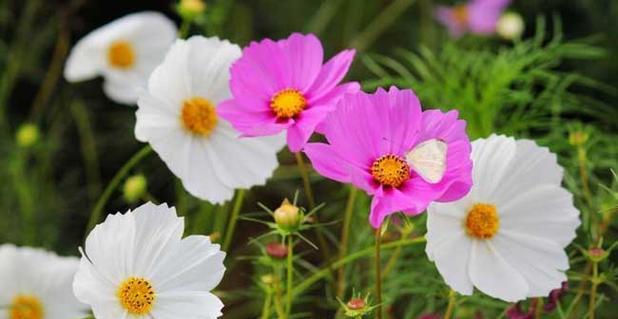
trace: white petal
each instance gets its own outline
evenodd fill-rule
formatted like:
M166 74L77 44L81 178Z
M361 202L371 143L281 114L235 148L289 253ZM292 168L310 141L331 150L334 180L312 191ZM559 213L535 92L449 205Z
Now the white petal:
M164 104L179 115L184 100L194 97L191 91L191 81L189 75L189 71L190 67L199 68L202 66L190 65L188 60L190 47L187 41L178 39L171 47L161 64L154 69L148 80L148 93L164 103Z
M505 231L501 231L492 241L496 248L509 264L514 268L526 279L530 289L527 294L527 297L538 297L547 296L551 290L555 289L560 287L562 282L566 280L566 276L563 271L569 269L568 258L562 247L551 241L542 238Z
M472 144L473 176L473 181L474 185L471 193L480 198L492 198L495 191L502 186L502 178L506 176L510 173L508 170L511 162L515 156L516 148L516 143L514 139L503 136L492 135L488 138L475 140Z
M576 236L575 231L580 224L579 215L579 211L574 207L573 203L572 194L557 185L548 184L529 188L522 187L519 194L508 200L506 202L498 203L498 212L500 215L500 228L547 239L558 243L563 247L567 246ZM514 185L513 188L520 188Z
M180 318L187 319L212 319L220 317L222 313L223 304L219 298L211 293L207 292L177 292L176 291L157 295L157 299L152 312L152 317L158 319L176 319Z
M177 245L173 251L169 251L165 254L160 256L155 269L153 269L152 275L153 281L156 285L156 289L163 293L171 291L202 291L211 290L217 286L222 279L225 269L223 262L225 257L225 253L221 251L219 244L212 244L207 236L192 235L184 239Z
M518 271L511 267L493 246L490 240L474 240L472 243L471 253L468 268L471 281L479 290L486 294L509 302L513 302L525 299L529 290L529 287L525 279L520 275Z
M558 165L556 155L550 152L548 148L538 146L534 141L528 140L517 140L516 145L516 153L508 168L508 174L504 175L500 182L500 186L493 196L499 200L508 199L514 197L522 191L541 184L545 184L560 185L563 175L563 171L562 167Z

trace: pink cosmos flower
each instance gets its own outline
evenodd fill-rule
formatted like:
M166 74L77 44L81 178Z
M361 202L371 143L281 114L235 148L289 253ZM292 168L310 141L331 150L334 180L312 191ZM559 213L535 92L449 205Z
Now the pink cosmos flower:
M386 216L399 211L412 215L422 213L431 201L455 201L467 194L472 184L471 175L472 163L470 157L471 145L465 130L466 122L458 119L458 111L444 113L438 110L422 111L419 100L411 90L402 90L392 87L388 92L382 89L373 94L359 93L346 95L335 109L322 124L327 143L308 143L303 150L312 162L313 166L321 175L343 183L351 183L373 196L369 221L374 228L378 228Z
M245 136L273 135L287 129L287 141L291 151L298 152L308 140L318 124L334 109L338 101L344 93L359 91L358 83L339 84L346 74L355 55L355 50L344 50L323 64L323 48L318 38L314 34L305 35L294 33L289 38L275 42L269 39L251 43L243 52L241 58L232 66L230 84L233 98L223 102L217 110L218 114L229 122Z
M468 32L479 34L491 34L495 32L497 23L504 10L512 0L472 0L467 3L451 7L439 6L436 12L436 17L438 21L446 26L453 37L459 37Z

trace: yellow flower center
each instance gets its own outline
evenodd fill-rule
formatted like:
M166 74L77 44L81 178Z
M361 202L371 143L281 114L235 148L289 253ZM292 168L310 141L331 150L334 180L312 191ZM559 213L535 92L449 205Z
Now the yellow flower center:
M381 157L374 161L371 168L371 174L377 182L383 185L394 187L398 187L410 177L410 167L402 157L390 154Z
M271 99L270 106L273 111L278 118L285 119L293 118L299 114L305 109L307 105L307 101L300 91L293 89L288 88L280 91L275 94Z
M150 313L156 298L155 292L150 282L144 278L134 277L130 277L120 284L117 290L117 296L123 308L133 315L145 315Z
M13 300L10 305L9 312L10 313L9 318L12 319L43 319L44 313L43 305L38 298L30 295L17 295Z
M135 63L135 58L136 58L134 49L131 43L123 40L118 40L111 44L108 50L108 60L111 66L115 68L122 69L128 69L132 67Z
M480 239L491 239L497 232L500 225L499 217L495 205L482 203L477 203L468 211L465 223L466 230L468 235Z
M206 137L211 133L217 124L218 119L215 108L209 100L201 97L194 97L184 101L181 114L181 119L184 127L192 133Z
M459 5L453 8L453 17L455 21L458 21L456 22L463 25L468 23L468 9L466 5Z

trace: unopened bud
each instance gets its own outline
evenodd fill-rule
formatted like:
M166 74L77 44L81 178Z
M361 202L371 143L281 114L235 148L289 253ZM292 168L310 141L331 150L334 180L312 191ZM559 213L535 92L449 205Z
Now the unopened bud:
M367 306L366 301L360 298L351 298L347 303L347 307L352 310L360 310L366 307Z
M592 261L597 263L602 261L606 258L607 258L609 254L603 249L599 247L593 247L588 250L588 256Z
M144 196L147 190L147 181L145 177L141 175L134 175L128 178L125 182L123 188L123 195L125 199L128 203L134 203Z
M589 137L588 133L587 133L583 131L574 131L569 134L569 143L574 146L580 146L584 145L587 141Z
M179 15L186 19L192 19L204 13L206 9L206 4L201 0L181 0L178 5L177 8Z
M503 38L509 40L520 38L523 32L524 28L524 23L523 19L520 14L513 12L507 12L501 16L497 23L496 32Z
M209 237L211 241L212 242L214 243L219 242L219 241L221 237L221 233L219 232L214 232L210 234Z
M267 255L274 259L284 259L287 257L288 253L288 247L285 245L277 242L273 242L266 245L266 251Z
M16 141L19 146L25 148L31 147L33 145L38 142L40 134L38 127L35 124L27 123L20 126L16 134Z
M273 275L269 274L268 275L264 275L260 277L261 282L266 285L270 285L274 282L274 278Z
M299 207L295 206L289 202L286 198L282 203L280 207L275 210L274 215L274 219L277 225L282 229L286 231L292 232L298 229L301 219L301 213Z

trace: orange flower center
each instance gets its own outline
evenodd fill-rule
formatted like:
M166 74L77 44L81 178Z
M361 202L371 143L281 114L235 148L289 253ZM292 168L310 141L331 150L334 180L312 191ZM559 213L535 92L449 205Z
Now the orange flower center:
M307 105L307 101L301 92L295 89L288 88L280 91L275 94L271 99L270 106L273 111L278 118L285 119L293 118L299 114L305 109Z
M111 44L108 50L108 60L111 66L115 68L127 70L134 66L136 57L134 49L131 43L123 40L118 40Z
M495 205L482 203L477 203L468 211L465 223L467 234L478 239L491 239L497 232L500 225L499 217Z
M201 97L194 97L184 101L181 114L181 120L185 129L194 134L206 137L211 133L216 126L218 120L215 108L210 101Z
M155 292L150 282L145 279L137 277L130 277L121 283L117 290L117 296L122 307L128 311L131 315L145 315L150 313L156 298Z
M395 155L389 154L381 157L374 161L371 168L371 173L375 180L382 185L394 187L398 187L410 177L410 168L405 159Z
M468 10L467 6L462 4L462 5L455 6L453 9L453 17L455 21L459 24L463 25L467 24L468 20Z
M38 298L30 295L17 295L13 300L9 308L9 319L43 319L44 315L43 306Z

